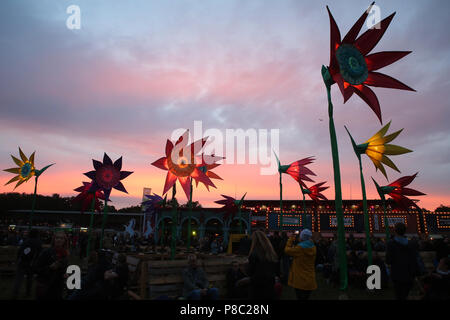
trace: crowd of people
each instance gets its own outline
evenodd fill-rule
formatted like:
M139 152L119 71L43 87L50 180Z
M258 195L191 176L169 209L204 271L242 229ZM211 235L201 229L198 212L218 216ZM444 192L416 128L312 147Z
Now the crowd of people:
M32 283L35 278L35 299L67 299L71 300L94 299L117 299L124 297L126 285L128 281L128 269L125 252L117 249L132 246L128 250L139 250L141 245L154 245L153 239L145 239L118 234L105 234L104 247L114 249L120 253L114 265L108 252L100 249L100 238L97 234L92 241L87 271L82 278L82 289L69 291L65 287L66 271L70 257L79 255L81 259L85 258L88 239L86 233L42 232L32 229L29 233L10 230L0 232L0 245L17 245L16 276L12 293L12 298L17 298L26 278L26 295L31 296ZM248 263L240 266L236 260L229 266L226 276L226 297L232 299L280 299L284 286L294 288L297 299L306 301L318 287L317 274L320 273L328 285L338 287L340 270L337 238L325 238L314 234L309 230L304 228L301 232L283 233L276 232L270 233L258 230L240 240L237 253L248 257ZM408 239L405 235L406 226L400 223L395 226L395 232L390 239L372 238L371 243L373 250L373 264L380 266L382 289L392 285L396 299L403 300L407 298L416 281L421 284L423 290L422 299L450 299L450 247L448 238L435 239L417 238ZM218 289L210 286L206 274L197 263L197 258L194 253L188 256L188 264L183 271L183 291L180 295L185 299L217 299L219 295ZM351 234L346 240L347 265L349 285L353 287L365 288L367 277L366 271L368 264L365 239L355 238ZM211 235L198 240L194 238L192 244L198 253L220 254L226 251L222 238ZM426 270L419 254L420 251L435 251L434 269L431 273Z

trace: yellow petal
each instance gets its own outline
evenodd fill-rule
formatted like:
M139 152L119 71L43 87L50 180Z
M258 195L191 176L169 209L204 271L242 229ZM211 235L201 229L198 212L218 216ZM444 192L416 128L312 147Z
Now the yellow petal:
M22 151L20 147L19 146L19 150L20 156L23 162L27 162L28 160L28 159Z
M14 188L15 189L23 183L27 181L25 180L20 180L16 185Z
M377 140L381 138L385 135L389 128L391 123L391 121L387 124L381 129L373 136L365 143L369 143L375 140Z
M371 145L379 145L388 143L392 141L401 133L403 129L402 129L398 131L382 138L375 140L371 141L370 144Z
M384 167L380 161L375 161L377 162L374 162L376 168L380 170L386 178L387 180L388 178Z
M34 169L34 162L35 152L33 152L29 159L29 161L32 165Z
M14 177L5 184L6 185L10 184L11 183L20 179L20 176L16 176Z
M377 145L375 146L369 145L367 149L365 149L371 151L376 152L382 154L385 152L385 146L383 145Z
M13 160L20 168L22 167L24 163L20 160L12 155L11 156Z
M408 153L413 151L396 145L387 144L386 146L385 144L385 150L384 154L389 155L398 155Z
M3 171L15 174L20 174L20 170L22 169L19 168L12 168L8 169L4 169Z
M366 151L367 156L372 159L372 161L376 160L377 161L381 161L382 157L382 154L368 149Z
M393 162L387 157L383 155L383 157L381 161L383 163L395 170L399 172L400 172L399 170Z

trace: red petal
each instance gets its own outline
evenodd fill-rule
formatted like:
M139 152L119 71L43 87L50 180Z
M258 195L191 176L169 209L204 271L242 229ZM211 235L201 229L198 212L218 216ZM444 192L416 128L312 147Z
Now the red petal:
M167 157L163 157L152 163L153 167L154 166L164 170L168 170L167 159Z
M362 98L369 106L375 113L379 119L382 124L382 120L381 111L378 99L374 92L369 88L363 85L359 85L357 86L353 86L354 92Z
M415 91L415 90L406 85L399 81L391 77L381 73L375 72L369 72L368 77L364 83L366 85L377 87L391 88L411 91Z
M413 189L407 188L402 188L402 194L406 196L406 195L409 196L418 196L425 195L425 194L419 191Z
M380 52L369 55L365 57L365 60L369 71L372 71L380 69L395 62L399 60L407 55L413 51L383 51L385 52Z
M190 183L190 177L178 177L178 181L179 180L182 187L185 193L188 200L190 199L191 186Z
M167 140L166 144L166 148L165 153L166 151L166 157L169 157L172 151L173 147L173 143L169 140Z
M353 92L353 91L351 88L351 86L346 86L341 74L337 73L333 75L333 80L337 83L340 90L342 94L344 99L344 103L348 101L348 99L352 96Z
M211 171L207 171L206 175L211 179L214 179L223 180L222 178L213 172Z
M169 171L167 174L165 183L163 193L163 195L166 194L169 189L173 186L176 181L177 177Z
M204 184L208 189L209 191L209 186L216 188L216 187L214 184L207 175L205 175L202 171L197 168L195 168L191 175L195 180L200 182Z
M342 41L342 43L344 43L353 44L361 29L371 9L375 2L373 2L369 7L356 22L349 31L346 35Z
M330 68L334 67L335 53L337 49L341 42L341 37L339 29L327 5L327 10L329 15L330 23Z
M369 53L376 45L384 34L393 18L395 14L395 12L383 20L378 24L374 26L361 35L355 42L354 44L359 50L363 56Z
M388 185L391 186L404 187L410 184L416 177L418 173L415 174L410 176L406 176L402 177L395 181Z

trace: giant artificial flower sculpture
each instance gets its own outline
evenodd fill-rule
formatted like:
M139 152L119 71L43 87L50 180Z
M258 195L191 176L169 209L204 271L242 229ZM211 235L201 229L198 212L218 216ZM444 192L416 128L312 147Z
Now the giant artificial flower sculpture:
M306 214L306 207L305 194L308 194L313 201L317 203L320 197L320 199L327 200L327 199L321 192L329 188L327 187L321 187L327 182L322 182L309 187L304 187L299 183L303 198L303 218L302 218L304 226L309 229L312 230L312 220L313 219L309 220Z
M92 179L92 184L89 192L94 192L98 190L103 190L105 197L104 213L102 223L102 230L100 243L101 249L103 244L104 228L106 223L108 206L107 205L112 188L123 192L128 193L121 181L133 173L128 171L121 171L122 167L122 157L119 158L113 163L110 157L104 152L103 162L98 161L93 159L94 170L83 174ZM88 247L90 246L91 234L91 230L90 233ZM92 228L92 224L91 222L90 231Z
M105 200L105 196L103 192L99 189L94 192L90 192L92 186L92 182L83 182L82 181L83 185L73 190L80 193L72 201L81 203L81 212L84 213L87 208L92 205L93 200L95 199L94 205L94 209L99 212L101 211L100 204L100 200Z
M413 91L415 90L395 79L387 75L375 71L391 64L412 52L410 51L386 51L369 54L381 39L396 13L393 13L378 24L365 32L359 37L357 37L374 3L372 3L370 7L366 10L353 26L342 40L339 29L327 5L327 8L329 16L331 28L330 63L328 69L332 79L338 86L344 98L344 104L355 93L363 99L375 113L382 123L382 118L380 105L376 95L368 86L390 88Z
M325 190L329 188L328 186L322 186L327 182L322 182L309 187L303 189L303 193L308 195L314 202L319 203L319 199L327 201L328 199L321 193Z
M105 193L106 201L109 201L109 197L111 192L113 188L123 192L128 193L121 181L133 173L128 171L121 171L122 167L122 156L113 163L110 157L104 152L103 163L99 161L93 159L93 165L95 170L83 174L92 179L91 191L95 190L100 189Z
M322 182L309 187L303 188L303 187L300 183L300 188L302 192L303 200L303 216L302 220L304 221L303 224L307 228L311 230L312 230L312 219L311 220L307 219L306 211L306 207L305 194L308 194L311 199L317 204L319 201L319 199L326 200L328 199L321 192L329 188L328 186L322 186L327 182ZM311 216L312 217L312 213Z
M361 29L374 3L365 11L342 40L339 29L328 7L327 7L330 23L330 62L328 67L322 66L321 72L327 92L330 137L332 153L335 190L335 204L337 220L338 247L340 266L340 289L344 291L348 288L347 259L345 252L345 237L342 196L340 170L337 140L333 116L333 105L331 99L331 86L336 82L344 98L344 104L355 92L374 111L380 121L382 121L381 109L378 99L369 86L393 88L407 90L414 90L395 79L375 71L396 61L407 55L409 52L394 51L369 54L384 34L394 15L394 13L358 37Z
M14 168L4 169L4 171L15 174L17 174L4 185L7 185L16 181L17 181L14 190L19 186L24 183L30 180L34 175L35 179L35 185L33 197L32 208L30 216L29 228L31 229L32 225L32 220L35 206L37 190L38 179L40 175L52 165L52 164L46 166L40 170L36 169L34 164L35 152L33 152L29 158L23 153L19 146L19 150L20 160L12 155L11 156L14 162L18 167Z
M12 179L8 181L5 185L7 185L13 182L18 181L14 188L15 189L23 183L27 182L30 179L35 175L34 159L35 151L28 159L19 146L19 152L21 160L11 155L12 158L18 167L14 168L7 169L3 170L10 173L17 174Z
M410 176L405 176L400 178L384 187L380 187L373 178L372 178L377 188L377 190L381 198L384 198L384 195L389 195L397 203L400 208L407 210L411 207L415 207L416 209L420 210L415 201L411 200L406 196L421 196L426 194L410 188L406 188L416 177L418 173L415 174Z
M366 142L362 144L357 145L347 128L345 127L350 137L354 151L358 159L359 163L361 186L362 190L363 204L364 221L366 237L367 250L368 254L369 264L372 264L372 254L370 236L369 218L367 206L367 201L364 178L361 159L361 154L366 154L371 159L375 166L376 170L380 170L387 179L386 171L383 165L384 164L399 172L401 171L397 167L386 155L399 155L413 151L396 145L388 144L392 141L401 133L403 129L390 134L386 136L386 134L390 126L391 122L389 122Z
M391 142L401 133L403 129L397 131L386 136L386 134L390 126L391 122L388 123L368 140L365 143L357 145L350 134L347 128L346 129L351 139L354 150L357 155L358 156L364 153L371 159L377 170L379 169L387 179L386 171L383 165L384 164L399 172L401 171L397 167L387 156L390 155L399 155L412 152L412 150L399 146L388 143Z
M241 208L246 194L246 192L240 200L236 200L235 198L228 196L222 194L223 199L215 201L215 203L223 205L222 209L226 210L225 211L224 216L224 220L228 220L229 219L233 220L236 214L237 213L238 213L240 234L242 234L241 212Z
M149 235L148 225L150 222L150 228L153 230L156 223L156 214L165 206L167 201L167 197L163 198L160 196L154 193L153 195L146 195L144 196L148 199L144 201L143 200L142 205L145 209L146 216L144 220L146 221L145 226L146 224L146 234ZM164 219L162 219L163 226L162 230L162 234L164 234ZM146 215L148 214L149 216ZM156 237L155 240L156 242Z
M166 156L159 159L151 164L163 170L168 170L164 187L163 194L166 194L169 189L172 188L172 235L175 235L175 224L177 211L176 208L176 181L179 181L189 202L189 206L191 209L192 199L192 179L203 183L208 188L209 186L216 187L208 176L198 166L204 162L197 159L197 155L203 148L208 138L204 138L194 142L188 146L189 131L188 130L176 141L175 145L167 139L165 151ZM172 236L171 251L171 259L175 259L175 236ZM190 226L190 218L189 220L189 228ZM189 240L187 245L190 245Z
M169 189L173 187L178 179L186 195L187 199L190 199L191 188L190 184L192 178L198 182L202 182L205 186L209 187L210 186L215 187L215 186L208 176L200 169L196 159L196 154L201 150L207 139L202 139L193 143L189 146L187 146L189 133L187 130L178 140L175 145L169 140L167 140L165 152L166 156L159 159L151 164L163 170L168 170L164 187L163 194L166 194Z
M282 173L285 173L289 175L293 178L299 183L301 190L306 187L305 181L315 182L308 176L310 175L315 176L315 173L305 166L312 163L316 160L312 157L305 158L294 162L289 165L281 165L277 155L275 154L277 160L278 166L279 177L280 197L280 228L283 228L283 215L282 192Z
M411 176L406 176L402 177L386 186L380 187L376 181L372 178L375 185L382 201L384 209L384 222L385 226L386 238L389 239L389 226L386 214L386 202L385 195L388 195L393 198L396 203L402 208L408 211L410 207L415 207L418 211L421 216L421 210L414 201L408 198L407 196L421 196L426 194L419 191L409 188L405 188L414 180L418 173ZM422 221L422 217L420 217L419 221Z

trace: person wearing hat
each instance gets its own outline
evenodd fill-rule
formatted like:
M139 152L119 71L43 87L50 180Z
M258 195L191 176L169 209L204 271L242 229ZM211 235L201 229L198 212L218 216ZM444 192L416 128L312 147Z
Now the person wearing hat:
M300 240L297 244L294 237L290 237L286 245L285 250L286 254L293 257L293 261L289 272L288 285L295 288L296 294L298 300L308 300L309 297L312 291L317 289L317 285L316 281L315 272L316 247L311 239L312 237L312 232L308 229L304 229L300 234Z

